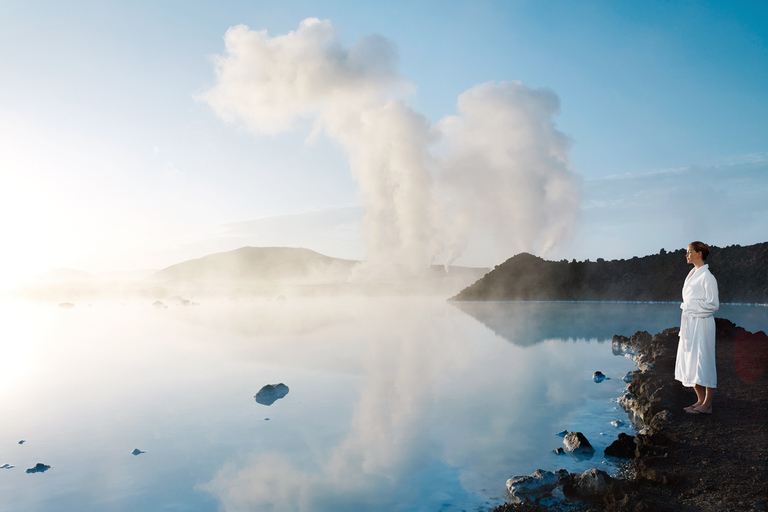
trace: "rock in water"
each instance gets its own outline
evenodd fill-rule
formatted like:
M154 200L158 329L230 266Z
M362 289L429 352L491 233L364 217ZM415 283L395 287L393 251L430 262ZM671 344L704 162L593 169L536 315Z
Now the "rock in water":
M273 385L269 384L264 386L254 397L257 403L268 406L272 405L275 401L284 397L289 393L289 387L282 383Z
M130 452L135 456L141 454L146 452L142 451L137 448Z
M603 381L604 380L609 380L609 378L604 375L601 371L595 371L593 375L593 380L598 383Z
M51 467L52 466L41 463L37 463L33 468L26 469L26 473L30 474L33 473L41 473L46 471L51 468Z
M595 450L586 438L581 432L569 432L564 439L564 444L567 451L577 460L590 460L594 454Z
M564 480L568 477L568 472L562 469L555 473L539 469L531 475L517 476L510 478L506 483L508 491L511 496L519 501L523 501L548 494Z

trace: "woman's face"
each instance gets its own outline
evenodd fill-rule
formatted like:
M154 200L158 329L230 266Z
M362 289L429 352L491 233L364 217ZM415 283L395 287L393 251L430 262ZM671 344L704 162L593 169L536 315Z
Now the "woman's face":
M693 249L690 244L687 249L686 256L686 260L689 264L693 264L695 265L699 264L703 262L702 252L698 252Z

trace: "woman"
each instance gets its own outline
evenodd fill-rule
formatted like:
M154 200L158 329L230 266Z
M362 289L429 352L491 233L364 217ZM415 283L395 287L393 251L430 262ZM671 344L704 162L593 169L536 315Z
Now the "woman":
M687 246L686 261L694 266L686 278L682 293L683 298L680 337L675 369L675 378L687 387L693 387L697 396L697 402L684 409L688 414L711 414L713 396L717 383L715 356L715 324L713 315L719 308L718 288L716 280L709 270L708 265L704 263L710 251L706 244L696 241Z

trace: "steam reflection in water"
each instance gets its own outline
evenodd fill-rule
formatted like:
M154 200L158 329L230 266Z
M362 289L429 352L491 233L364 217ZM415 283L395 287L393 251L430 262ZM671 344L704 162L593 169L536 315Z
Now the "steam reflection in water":
M120 305L104 303L61 310L52 305L7 303L0 362L0 462L16 466L0 471L0 510L247 510L335 511L362 510L452 510L488 508L503 501L505 479L540 468L579 471L602 464L602 449L616 437L611 420L627 418L610 401L621 393L623 375L633 367L628 359L612 356L608 336L593 335L579 327L580 340L550 337L552 322L564 321L558 332L567 332L568 305L508 305L489 316L463 310L440 299L292 299L282 302L260 300L155 309L148 304ZM563 441L553 434L564 429L583 431L598 450L594 460L581 462L551 454ZM254 402L253 395L265 385L284 382L291 393L267 407ZM25 474L37 461L53 466L43 474ZM590 377L598 368L612 379L596 385ZM623 313L642 323L642 307ZM515 332L525 333L525 344L515 338ZM505 327L505 316L520 329ZM556 306L560 313L545 313ZM130 455L137 448L146 453Z

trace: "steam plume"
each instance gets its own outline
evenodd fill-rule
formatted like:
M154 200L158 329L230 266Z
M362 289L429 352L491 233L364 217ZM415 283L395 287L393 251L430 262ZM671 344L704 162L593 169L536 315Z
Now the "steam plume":
M271 38L265 31L253 31L243 25L230 28L225 35L226 53L216 59L217 85L202 97L225 120L244 123L254 133L275 133L296 128L297 123L311 123L313 136L323 133L341 144L347 153L354 178L360 185L367 266L365 272L377 274L386 269L409 274L420 272L448 247L447 260L458 258L471 233L479 226L489 227L503 250L526 250L537 253L548 250L571 224L580 201L575 179L568 166L566 138L556 130L551 118L558 111L558 100L552 92L532 90L519 83L483 84L468 91L459 98L459 114L432 126L427 119L407 106L402 98L414 88L395 71L397 53L392 43L379 35L364 38L348 49L341 45L330 22L311 18L302 21L297 31Z

